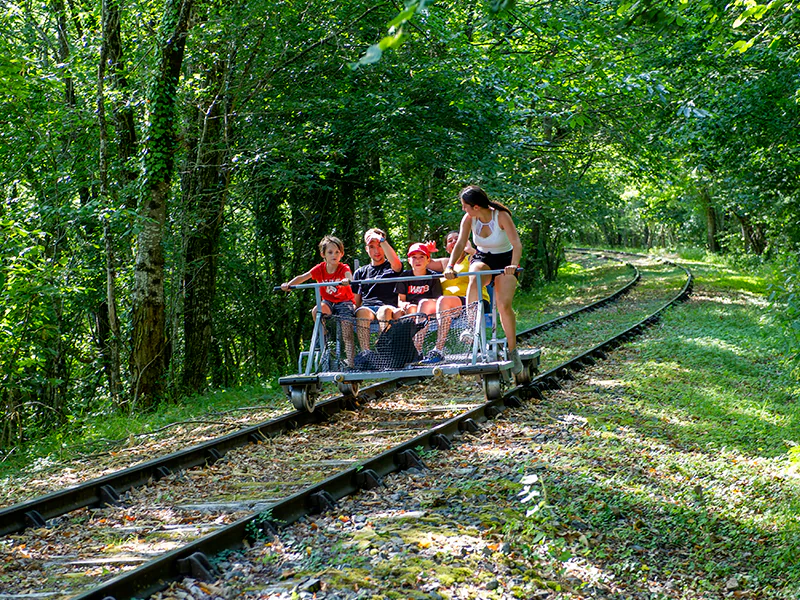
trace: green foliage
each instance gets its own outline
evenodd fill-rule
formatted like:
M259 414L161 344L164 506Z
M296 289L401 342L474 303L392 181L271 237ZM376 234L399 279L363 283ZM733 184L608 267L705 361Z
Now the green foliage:
M274 527L271 508L256 515L248 524L246 528L246 532L248 536L249 541L269 540L271 528Z
M44 244L45 234L40 231L26 229L21 223L4 220L0 222L0 281L2 292L2 309L0 313L0 353L4 358L2 365L2 384L4 397L9 398L19 394L30 394L41 381L37 369L48 360L49 349L40 345L49 335L48 331L52 326L52 314L39 300L51 291L53 271L52 267L48 269L43 258L47 253ZM15 414L15 410L11 409L8 414Z
M455 194L467 183L477 183L511 207L524 244L522 287L532 290L557 277L566 243L660 247L700 247L707 243L710 217L716 220L719 252L757 256L756 263L796 252L800 244L798 209L798 131L796 19L792 3L677 3L653 0L620 4L491 0L477 5L419 0L397 7L364 2L291 4L241 0L227 4L196 4L181 75L171 82L160 77L157 47L175 24L164 20L172 3L130 2L121 13L122 62L105 82L109 145L109 196L98 198L97 57L101 41L99 6L69 14L63 40L46 8L6 12L0 39L0 181L7 201L0 214L18 233L4 245L7 349L24 348L26 370L12 389L47 408L31 422L109 409L104 331L105 265L101 222L111 219L123 336L131 335L130 301L136 277L130 242L145 226L131 198L146 198L149 182L166 181L174 163L163 240L170 386L174 397L187 359L184 336L185 299L196 268L215 265L217 272L207 300L211 305L209 386L230 386L290 371L310 332L311 294L274 294L272 288L318 261L315 244L327 232L344 239L348 263L367 261L360 234L371 225L386 228L399 255L413 241L442 238L463 216ZM187 246L217 226L216 237L201 259L187 257ZM118 123L124 107L139 138L125 141ZM127 142L135 155L125 158L117 153ZM131 345L122 343L124 365Z
M388 24L389 35L385 36L376 44L369 46L364 55L356 62L350 64L350 69L356 69L362 66L375 64L379 61L386 50L398 48L405 40L406 35L404 31L403 26L410 21L418 14L426 14L428 5L432 4L432 0L408 0L405 6Z

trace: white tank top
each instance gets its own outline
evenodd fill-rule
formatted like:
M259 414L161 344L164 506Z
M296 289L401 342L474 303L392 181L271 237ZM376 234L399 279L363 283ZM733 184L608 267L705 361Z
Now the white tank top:
M498 219L499 211L492 208L492 219L487 223L482 222L478 217L472 218L472 232L473 242L478 250L485 253L499 254L513 250L513 247L505 231L499 225ZM486 238L480 235L481 230L487 226L490 228L490 233Z

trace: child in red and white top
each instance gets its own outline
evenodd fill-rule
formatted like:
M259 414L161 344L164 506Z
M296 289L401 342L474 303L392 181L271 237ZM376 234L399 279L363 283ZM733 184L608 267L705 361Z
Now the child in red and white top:
M324 260L306 272L293 278L288 282L281 284L281 289L286 292L293 286L303 283L311 279L318 283L330 282L331 285L319 288L322 300L320 309L324 315L336 315L340 320L347 358L347 364L351 369L354 365L354 347L353 326L355 307L353 300L354 295L350 285L352 274L349 265L340 262L344 255L344 244L338 237L325 235L318 245L320 255ZM312 316L316 319L316 305L312 310Z

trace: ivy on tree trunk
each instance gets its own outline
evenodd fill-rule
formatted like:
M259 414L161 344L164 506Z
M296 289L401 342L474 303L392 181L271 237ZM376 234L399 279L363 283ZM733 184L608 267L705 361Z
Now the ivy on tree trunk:
M183 376L184 390L188 392L202 392L206 386L212 337L212 311L216 290L219 239L222 227L223 215L228 189L224 124L227 109L223 92L225 85L223 64L212 66L207 76L211 97L207 107L198 111L195 151L191 153L185 192L185 200L193 225L186 236L186 265L184 275L184 330L185 350Z
M193 0L170 0L166 3L158 42L159 50L158 72L149 95L150 104L149 127L147 132L144 171L145 183L139 211L142 222L136 245L132 316L131 372L132 392L134 405L146 409L154 407L163 396L168 344L165 334L164 258L163 240L174 161L176 102L176 92L186 43Z

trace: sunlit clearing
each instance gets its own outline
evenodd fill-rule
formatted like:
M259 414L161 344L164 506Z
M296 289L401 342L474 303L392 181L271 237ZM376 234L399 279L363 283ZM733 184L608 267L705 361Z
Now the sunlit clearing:
M572 262L567 262L559 266L559 273L563 275L569 275L579 273L584 271L584 267L579 264Z
M623 387L623 381L616 379L600 379L590 378L588 382L589 385L593 385L601 388L610 389Z
M713 348L727 351L739 356L749 355L749 351L746 350L737 345L731 344L718 338L710 337L695 337L691 338L683 338L683 341L689 344L693 344L704 349Z

